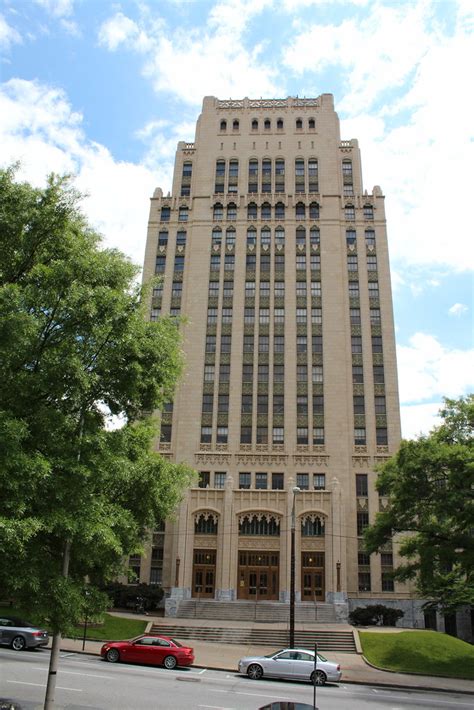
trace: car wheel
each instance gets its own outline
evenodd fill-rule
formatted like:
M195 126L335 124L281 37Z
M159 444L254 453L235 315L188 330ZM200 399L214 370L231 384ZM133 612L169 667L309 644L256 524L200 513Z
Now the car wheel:
M326 675L323 671L319 670L315 671L313 671L313 672L310 679L312 684L320 686L325 684L327 679Z
M114 648L107 650L106 656L106 660L113 663L119 661L120 659L120 654L118 650Z
M26 642L24 637L20 636L15 636L17 637L14 637L11 643L11 648L16 651L22 651L26 646Z
M177 661L175 657L170 655L170 656L165 657L164 662L164 667L169 670L173 670L176 666L177 665Z
M250 664L247 670L247 673L248 677L254 680L259 680L263 675L263 671L262 667L258 664Z

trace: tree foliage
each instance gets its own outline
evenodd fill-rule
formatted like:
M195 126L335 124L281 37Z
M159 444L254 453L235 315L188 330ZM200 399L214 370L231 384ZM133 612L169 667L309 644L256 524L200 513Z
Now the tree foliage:
M55 632L69 629L81 616L84 605L84 580L101 586L123 571L123 557L139 550L149 530L173 511L194 474L184 466L170 463L151 450L156 428L149 413L171 397L182 368L179 334L174 322L165 318L154 324L144 318L143 294L135 283L137 268L117 250L101 249L100 238L89 226L80 211L80 199L67 178L51 177L43 189L15 182L13 169L0 171L0 500L0 541L3 594L14 595L22 607L48 619ZM124 426L111 432L106 428L106 413L121 416ZM68 576L62 572L65 543L71 548Z
M375 523L366 530L366 545L369 552L376 552L396 533L408 533L399 538L399 553L406 561L394 571L399 580L415 579L419 595L448 612L466 604L474 604L474 394L458 400L447 399L441 412L442 424L430 433L415 440L403 441L397 454L382 467L377 482L379 493L388 496L388 509L377 515Z

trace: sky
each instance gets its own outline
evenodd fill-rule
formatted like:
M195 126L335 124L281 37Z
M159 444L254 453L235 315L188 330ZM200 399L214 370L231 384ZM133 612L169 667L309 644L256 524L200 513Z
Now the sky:
M473 293L473 224L468 207L473 196L469 186L474 163L473 132L474 1L470 0L217 0L174 0L0 0L0 166L21 160L20 178L41 186L49 172L72 173L79 189L87 194L82 206L92 224L103 234L105 245L120 248L140 266L143 260L150 197L157 186L169 191L177 141L193 141L195 125L205 94L225 98L277 98L332 93L341 122L341 139L358 138L363 159L364 189L380 184L386 198L398 358L403 437L409 438L431 430L444 397L458 397L474 390Z

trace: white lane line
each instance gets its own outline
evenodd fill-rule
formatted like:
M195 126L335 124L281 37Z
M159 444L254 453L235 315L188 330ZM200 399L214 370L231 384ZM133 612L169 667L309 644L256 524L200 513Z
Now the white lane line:
M59 672L61 675L66 674L76 675L80 676L113 680L114 676L110 675L108 676L95 674L78 672L72 671L68 671L61 668ZM32 668L31 670L42 672L47 672L47 668Z
M200 675L204 674L207 670L208 669L203 669L199 671L197 671L197 674Z
M46 684L31 683L22 681L7 680L7 683L18 684L26 685L31 686L41 687L45 688ZM57 691L58 690L64 690L76 692L83 692L83 690L82 689L72 688L60 686L56 686Z
M74 653L68 653L66 654L60 654L60 658L65 658L77 655Z

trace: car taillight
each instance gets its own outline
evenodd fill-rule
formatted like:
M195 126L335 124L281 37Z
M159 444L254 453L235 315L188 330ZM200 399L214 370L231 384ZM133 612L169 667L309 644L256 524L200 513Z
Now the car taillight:
M340 671L340 666L338 663L337 667L337 671Z
M43 636L45 632L41 631L37 631L32 633L34 634L32 635L37 636Z

